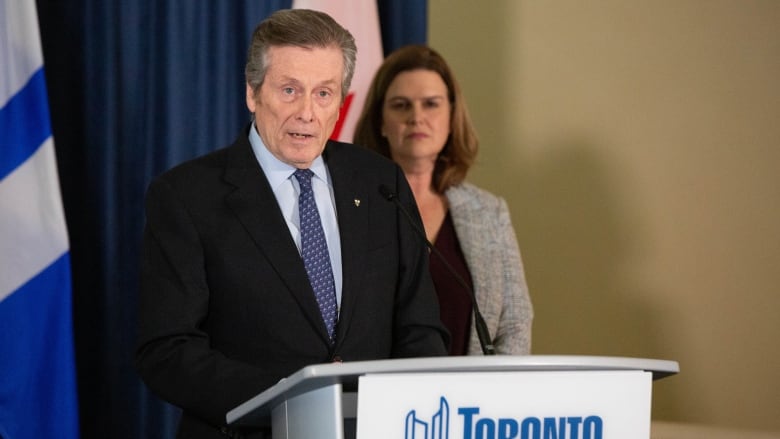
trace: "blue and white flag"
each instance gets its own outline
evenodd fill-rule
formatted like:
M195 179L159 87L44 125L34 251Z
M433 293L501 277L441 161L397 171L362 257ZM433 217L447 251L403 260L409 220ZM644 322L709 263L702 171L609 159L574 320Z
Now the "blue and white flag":
M60 192L54 146L49 116L41 46L35 0L0 0L0 437L5 439L40 438L78 438L79 431L71 297L71 277L68 238Z

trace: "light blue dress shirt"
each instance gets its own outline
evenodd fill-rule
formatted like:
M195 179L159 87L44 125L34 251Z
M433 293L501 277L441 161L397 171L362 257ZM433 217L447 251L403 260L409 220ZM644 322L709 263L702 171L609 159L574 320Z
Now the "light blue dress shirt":
M257 132L254 122L250 128L249 139L252 149L271 186L291 234L300 253L301 245L298 205L298 200L300 189L297 179L293 175L296 168L285 163L276 158L267 148ZM314 173L312 180L312 187L325 234L329 252L335 285L337 304L340 310L342 286L342 272L340 238L331 179L323 159L320 155L312 164L310 168Z

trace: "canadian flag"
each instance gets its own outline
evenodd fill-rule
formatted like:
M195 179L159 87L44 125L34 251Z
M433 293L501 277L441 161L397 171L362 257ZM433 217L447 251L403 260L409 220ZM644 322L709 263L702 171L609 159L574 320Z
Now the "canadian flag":
M356 0L293 0L292 8L318 10L327 13L346 29L354 36L358 50L356 70L352 81L351 88L340 111L340 116L332 134L331 139L347 142L352 142L355 125L362 109L369 86L374 74L383 60L383 54L379 21L376 1Z

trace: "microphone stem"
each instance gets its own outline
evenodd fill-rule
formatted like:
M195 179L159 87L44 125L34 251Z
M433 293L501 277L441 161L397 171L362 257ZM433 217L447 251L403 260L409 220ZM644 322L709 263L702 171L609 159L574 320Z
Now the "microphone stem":
M466 282L451 265L440 251L426 238L426 244L431 251L435 254L453 276L469 295L473 306L475 323L475 328L477 332L478 338L481 342L481 347L484 355L496 355L486 323L480 311L476 298L471 289Z
M474 319L475 327L481 346L484 355L495 355L494 347L485 321L479 309L475 295L464 279L458 273L452 266L446 258L427 238L425 233L398 199L396 195L385 188L381 187L380 192L397 205L399 209L406 217L411 225L424 241L429 250L433 252L445 266L470 297L474 313Z

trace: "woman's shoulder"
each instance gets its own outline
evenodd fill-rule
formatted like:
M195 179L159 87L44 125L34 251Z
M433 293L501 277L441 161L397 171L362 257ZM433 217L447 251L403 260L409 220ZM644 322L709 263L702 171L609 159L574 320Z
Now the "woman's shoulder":
M503 208L506 204L503 198L494 194L487 190L468 182L464 182L457 185L450 187L445 193L451 208L455 209L462 208L485 209L490 209Z

